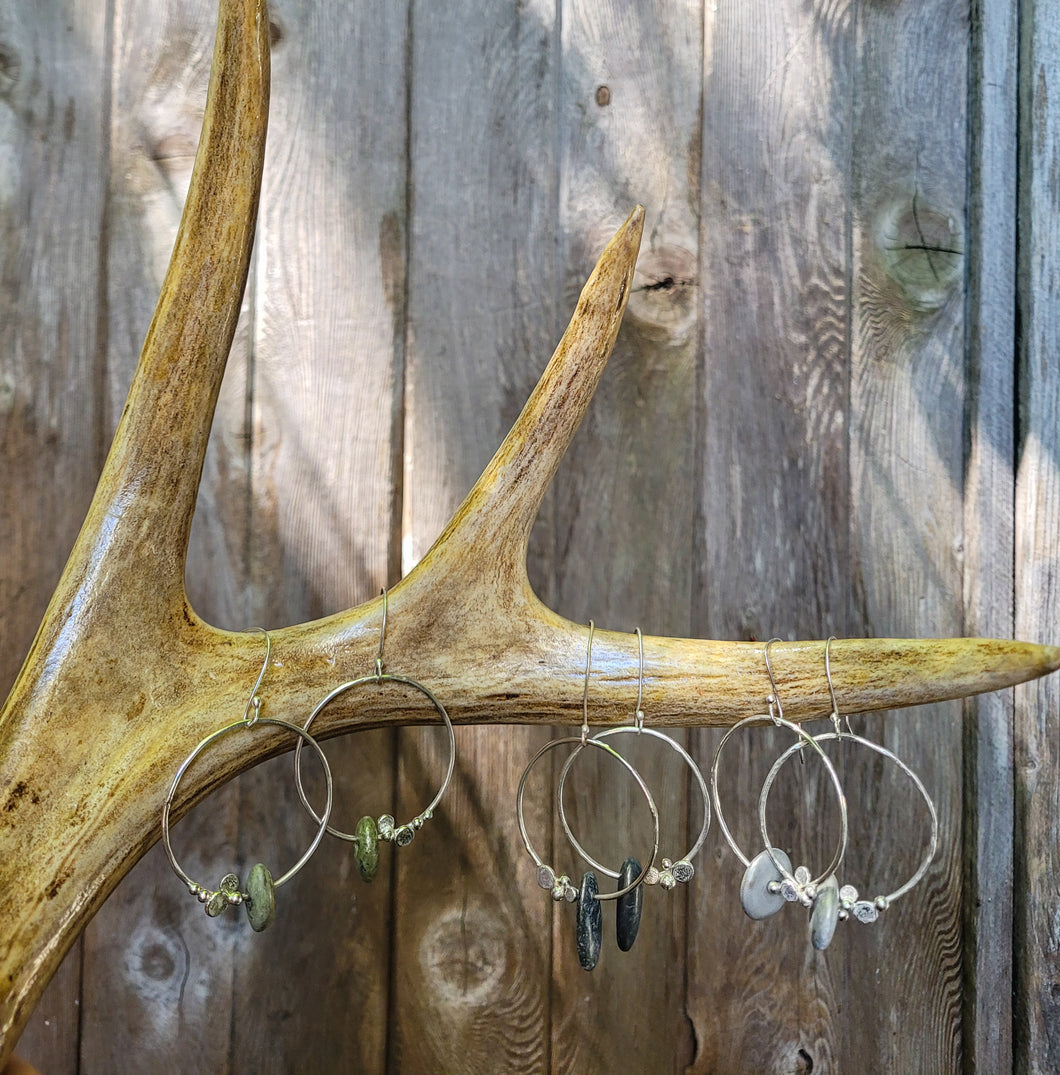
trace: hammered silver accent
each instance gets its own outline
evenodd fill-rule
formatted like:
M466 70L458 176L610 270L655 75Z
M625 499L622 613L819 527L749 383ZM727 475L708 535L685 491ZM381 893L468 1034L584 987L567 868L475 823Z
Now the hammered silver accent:
M415 829L410 825L403 825L395 830L393 839L399 847L405 847L412 843L415 836Z
M378 818L377 825L381 839L392 840L394 836L395 824L395 819L392 815L384 814Z
M553 870L547 865L541 865L537 871L537 883L542 889L551 890L556 886L556 876Z
M689 862L681 860L673 864L670 871L675 880L681 883L686 883L691 880L695 873L694 866Z
M874 902L866 901L859 901L854 904L852 911L855 918L860 922L864 924L869 924L875 922L879 916L879 912Z
M841 905L844 909L849 911L858 900L858 892L854 886L847 884L839 888L839 897Z
M656 867L652 866L648 870L645 875L643 882L645 884L654 886L660 883L661 873Z

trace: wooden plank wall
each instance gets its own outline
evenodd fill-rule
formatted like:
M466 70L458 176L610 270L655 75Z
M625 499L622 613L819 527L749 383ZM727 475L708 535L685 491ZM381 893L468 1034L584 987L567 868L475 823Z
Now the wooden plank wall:
M202 615L224 627L273 626L326 614L367 598L417 562L490 456L538 378L601 244L637 200L648 208L644 244L626 324L596 399L544 507L529 554L532 582L558 612L610 628L725 638L991 634L1055 643L1059 489L1056 170L1060 24L1047 5L996 6L981 0L759 0L470 0L349 5L319 0L273 0L273 106L255 262L215 424L192 542L188 590ZM714 827L687 889L648 892L641 940L625 955L610 940L592 976L577 968L569 908L553 908L535 883L514 824L514 787L546 730L460 728L455 781L430 829L365 887L346 847L325 847L291 889L290 912L259 937L237 921L208 921L182 891L157 847L122 882L51 984L18 1049L45 1071L684 1072L1051 1071L1060 1066L1057 949L1057 687L1053 678L1010 694L857 721L911 763L936 796L941 848L926 880L871 927L845 924L827 954L813 952L797 911L754 925L738 909L739 868ZM120 408L172 243L198 137L213 34L214 0L110 0L88 15L75 0L0 7L0 687L13 679L78 525ZM174 830L191 869L230 848L294 860L307 837L282 758L238 780ZM849 755L839 763L852 810L848 878L864 890L894 888L916 865L926 823L907 782L877 759ZM366 811L414 811L434 793L445 757L431 725L330 743L342 825ZM593 847L618 860L644 841L635 793L590 759L577 770L572 805ZM769 815L781 840L814 864L830 856L836 821L831 792L811 764L786 768ZM750 845L760 780L785 739L755 730L731 745L722 793L738 838ZM671 757L637 753L661 806L665 847L677 853L694 840L699 797ZM528 822L544 843L563 840L550 804L557 771L544 767L528 797ZM707 768L721 734L697 729L680 738Z

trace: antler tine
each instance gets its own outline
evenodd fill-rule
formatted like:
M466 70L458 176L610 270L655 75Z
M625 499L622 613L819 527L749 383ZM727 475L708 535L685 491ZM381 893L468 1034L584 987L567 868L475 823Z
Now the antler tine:
M237 320L251 252L264 156L269 83L268 19L264 0L220 0L210 89L195 167L172 258L122 417L85 522L25 663L0 714L0 793L4 798L0 838L0 1069L37 997L67 948L107 893L147 846L148 816L156 811L159 784L149 776L156 763L170 766L163 740L172 737L158 710L180 696L190 679L196 653L212 646L221 675L194 703L205 708L234 703L224 687L260 659L259 643L214 631L197 621L185 603L184 570L191 519L217 395ZM129 807L142 795L143 811Z

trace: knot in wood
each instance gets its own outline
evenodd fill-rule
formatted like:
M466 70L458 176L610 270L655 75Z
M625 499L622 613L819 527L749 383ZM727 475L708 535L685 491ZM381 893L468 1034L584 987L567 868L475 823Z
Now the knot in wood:
M628 318L646 338L676 346L686 340L696 324L698 287L696 257L692 252L676 244L669 244L644 252L639 259L628 305Z
M963 277L963 235L958 215L928 203L915 193L910 199L903 198L885 205L877 218L874 238L888 275L899 284L913 309L929 313L942 307Z

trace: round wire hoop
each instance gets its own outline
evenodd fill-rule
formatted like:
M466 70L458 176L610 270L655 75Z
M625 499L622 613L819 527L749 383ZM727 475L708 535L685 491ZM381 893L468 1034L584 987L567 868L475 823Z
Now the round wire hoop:
M645 735L661 740L678 753L695 774L700 786L704 806L702 827L697 839L690 850L675 862L687 863L698 853L706 839L710 824L710 796L707 783L698 765L684 747L670 736L653 728L632 726L620 726L596 733L590 740L597 741L623 734ZM568 840L580 856L595 869L614 879L620 878L620 872L610 870L591 857L574 835L568 822L564 802L564 796L566 781L571 768L580 751L569 756L562 768L556 795L561 824Z
M437 793L425 809L406 824L386 830L385 838L392 838L400 844L410 842L412 836L433 813L448 787L454 770L456 753L455 735L451 721L444 706L426 686L419 682L403 675L379 672L338 685L317 704L304 725L304 729L307 733L320 712L336 698L349 691L367 684L377 684L387 682L399 683L414 689L426 696L442 719L446 729L449 749L449 760L444 779ZM294 751L295 781L299 797L304 807L317 822L321 820L310 805L304 790L301 774L301 742ZM343 831L329 824L325 830L333 836L354 843L358 838L356 834Z
M861 901L860 906L867 908L870 904L878 911L886 908L889 904L909 891L924 877L937 851L938 845L938 819L935 806L923 783L914 771L893 752L881 745L854 733L832 731L815 736L816 743L829 740L851 741L872 750L890 760L910 777L927 806L931 820L931 834L927 852L913 875L905 883L888 895L875 897L870 901ZM801 744L795 744L778 757L766 778L760 799L760 828L764 839L769 847L765 821L765 803L772 785L781 768L792 754L799 750ZM851 886L841 886L840 893L845 909L850 910L846 903L853 905L858 896ZM855 914L860 920L872 921L876 916L870 911L863 912L871 916L864 919L855 906Z
M192 751L180 766L171 784L162 808L162 842L170 864L175 872L192 892L209 891L206 887L198 884L186 873L177 860L172 848L170 836L170 812L179 784L191 765L201 753L222 737L237 729L251 730L264 725L273 725L289 731L299 737L299 750L303 743L309 743L316 752L324 771L327 795L323 818L314 817L318 825L318 829L308 848L292 867L273 881L273 888L279 888L301 870L317 848L324 834L333 804L333 784L332 775L326 757L316 740L303 728L278 718L256 716L251 720L240 720L223 727L204 738Z
M651 855L634 881L626 887L610 893L599 893L594 897L599 901L618 899L635 889L644 879L653 866L658 853L660 836L658 810L649 788L633 765L612 747L596 738L582 739L579 735L550 740L535 754L525 768L519 783L516 799L517 820L526 850L537 866L541 877L541 871L546 871L555 880L555 871L541 859L532 844L527 831L523 807L525 787L530 772L541 758L550 751L562 745L577 744L577 749L571 754L572 759L586 746L593 747L603 750L616 759L632 774L646 799L653 819L654 843ZM610 877L618 877L617 873L606 871Z
M778 871L789 883L796 884L802 889L811 886L815 887L835 872L843 858L846 850L848 835L848 822L845 796L834 766L817 741L820 737L812 736L798 725L782 717L763 714L744 718L728 729L717 747L712 765L710 783L715 815L725 840L746 869L752 862L746 857L733 838L724 817L720 802L717 781L717 775L722 751L729 738L742 727L753 724L781 726L793 731L800 740L784 754L784 758L806 746L810 746L821 759L836 791L840 812L840 838L831 862L822 874L806 883L796 879L777 857L773 848L767 841L765 847L770 859Z

